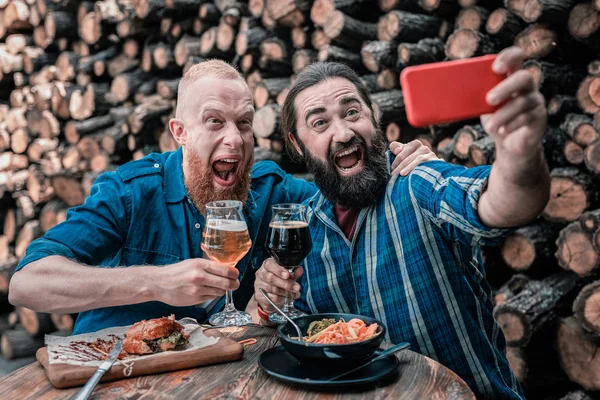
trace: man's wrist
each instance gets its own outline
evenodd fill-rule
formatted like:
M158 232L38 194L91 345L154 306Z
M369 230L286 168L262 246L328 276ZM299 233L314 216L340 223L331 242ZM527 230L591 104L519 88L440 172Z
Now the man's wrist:
M261 320L265 320L268 321L269 319L269 314L265 311L263 309L260 304L257 303L257 313Z
M547 167L543 147L541 146L531 152L530 156L525 158L513 156L502 150L497 149L496 160L493 165L496 167L501 176L508 177L513 185L524 187L529 187L540 183L540 178L546 173Z
M261 305L257 303L257 312L259 316L259 324L263 326L267 326L272 327L276 326L276 324L272 323L269 318L269 313L268 313L262 309Z
M141 292L141 296L144 302L157 301L161 301L161 295L163 292L157 283L163 282L161 275L162 270L160 267L152 266L147 266L143 267L137 267L143 269L143 271L139 277L140 280L139 285Z

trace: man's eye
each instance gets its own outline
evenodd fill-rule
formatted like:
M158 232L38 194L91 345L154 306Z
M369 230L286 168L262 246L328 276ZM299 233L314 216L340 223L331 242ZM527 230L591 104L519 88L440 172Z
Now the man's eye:
M209 118L207 121L208 123L215 124L219 123L219 120L216 118Z
M323 120L318 120L314 122L313 126L315 127L319 127L325 124L325 121Z
M352 116L358 114L358 110L354 109L349 109L351 110L348 110L346 115L348 116Z

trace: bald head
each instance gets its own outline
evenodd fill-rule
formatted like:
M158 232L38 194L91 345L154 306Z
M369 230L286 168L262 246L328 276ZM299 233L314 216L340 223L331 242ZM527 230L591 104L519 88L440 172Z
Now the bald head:
M234 68L222 60L214 59L203 61L190 67L184 74L179 83L176 113L176 118L182 118L182 111L185 107L187 94L191 85L198 80L205 78L227 79L243 81L245 85L245 81L241 74Z

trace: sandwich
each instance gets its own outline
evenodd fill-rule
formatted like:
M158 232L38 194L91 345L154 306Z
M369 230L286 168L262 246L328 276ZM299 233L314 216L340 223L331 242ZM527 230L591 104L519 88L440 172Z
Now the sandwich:
M147 320L143 320L132 325L127 332L123 344L123 350L129 354L138 355L152 354L176 349L189 343L189 335L184 330L183 326L175 321L174 314L169 317L164 317Z

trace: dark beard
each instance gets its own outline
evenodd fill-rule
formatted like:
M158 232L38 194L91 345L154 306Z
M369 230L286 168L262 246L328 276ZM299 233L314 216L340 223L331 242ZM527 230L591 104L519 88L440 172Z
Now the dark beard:
M375 204L383 193L387 185L389 178L386 153L387 143L381 131L378 129L369 148L361 137L356 136L346 143L338 143L329 151L329 162L325 163L313 156L299 140L299 142L308 170L314 174L315 182L325 197L333 203L346 208L363 208ZM355 145L359 145L364 149L363 160L365 164L363 171L353 176L347 177L340 176L335 166L334 154Z
M250 172L254 161L252 156L245 168L238 176L238 181L230 188L216 187L213 183L213 172L211 166L205 167L205 161L201 159L195 151L188 148L184 154L183 166L184 174L184 180L187 191L191 199L200 212L204 214L206 204L213 201L224 200L238 200L245 204L250 187Z

